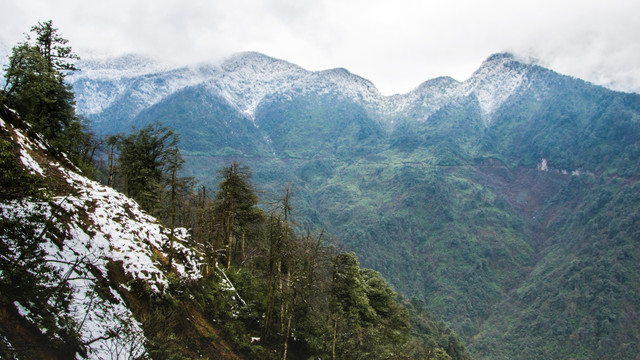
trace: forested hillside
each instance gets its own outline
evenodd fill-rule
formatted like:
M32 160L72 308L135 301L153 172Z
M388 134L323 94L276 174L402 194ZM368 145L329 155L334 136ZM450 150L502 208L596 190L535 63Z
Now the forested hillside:
M98 67L103 75L80 74L72 80L87 105L77 107L101 133L129 132L131 124L139 128L157 121L188 133L177 146L184 151L185 173L210 188L217 184L216 170L236 158L252 169L256 186L265 198L278 199L285 183L293 182L293 211L300 226L328 231L339 245L356 252L363 265L379 271L402 295L417 298L461 334L477 358L498 359L594 358L609 357L633 358L640 350L640 338L635 323L639 303L636 276L640 249L637 217L640 206L637 198L640 133L640 95L616 92L524 62L507 53L490 56L470 78L462 82L446 77L427 81L408 94L383 97L371 83L342 69L311 73L292 64L254 53L236 55L222 64L140 74L112 71L108 61ZM135 98L136 111L128 111Z
M266 199L258 196L249 168L233 160L217 168L216 186L196 186L194 179L184 176L180 133L155 122L125 134L97 137L76 117L73 107L74 95L66 81L76 57L50 21L32 27L34 37L14 47L5 75L6 85L0 94L0 347L2 359L60 359L79 358L102 359L295 359L318 358L345 359L471 359L457 335L443 322L429 312L422 301L399 296L377 271L361 267L355 253L338 249L326 231L296 226L295 196L287 183L280 183L278 197ZM229 141L230 147L242 141Z

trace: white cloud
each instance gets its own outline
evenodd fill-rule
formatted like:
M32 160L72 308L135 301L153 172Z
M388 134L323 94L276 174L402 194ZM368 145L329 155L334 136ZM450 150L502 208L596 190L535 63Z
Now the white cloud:
M181 62L211 61L238 51L254 50L298 64L310 70L343 67L374 82L383 93L406 92L428 79L445 74L464 81L491 53L506 51L537 58L543 64L561 72L620 89L640 92L640 37L640 23L636 18L640 11L638 0L610 0L606 2L590 0L484 1L458 0L442 1L382 0L271 0L265 1L251 0L217 1L205 0L164 0L156 1L130 0L95 1L65 0L8 0L2 6L10 16L0 22L0 32L10 44L22 40L22 34L38 21L51 19L81 56L89 49L110 53L142 52Z

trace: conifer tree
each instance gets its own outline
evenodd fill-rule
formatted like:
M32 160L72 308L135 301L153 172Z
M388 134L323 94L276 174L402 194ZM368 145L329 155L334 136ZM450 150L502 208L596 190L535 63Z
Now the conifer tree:
M164 183L170 176L172 161L178 161L175 157L179 154L177 146L180 137L169 129L162 126L157 122L121 139L120 146L119 168L123 183L124 192L139 202L142 207L148 211L154 213L162 195Z
M68 45L68 40L64 39L53 25L51 20L31 27L35 40L28 35L25 40L14 47L9 58L9 63L5 71L5 85L0 95L0 102L19 112L22 119L26 121L54 147L69 154L72 161L78 164L88 161L85 150L91 147L92 137L76 116L74 108L75 100L70 86L65 83L65 76L76 69L73 62L79 58Z
M30 29L36 35L35 45L47 64L48 72L57 76L64 78L68 72L77 70L72 60L78 60L79 58L68 45L68 40L63 38L58 32L58 29L54 27L51 20L39 23Z
M185 185L185 179L179 177L179 172L182 168L184 161L181 156L178 148L172 148L168 155L168 169L169 175L167 179L169 190L169 210L170 246L168 260L168 268L171 269L174 253L174 242L176 222L178 195L179 189L181 185Z
M225 248L226 267L230 267L233 259L234 251L238 244L237 240L240 239L240 246L246 239L246 235L249 230L249 225L258 222L262 217L261 211L257 208L258 198L253 189L250 183L251 174L247 167L242 166L239 162L233 161L229 166L222 169L221 174L223 179L219 185L219 191L216 196L216 206L215 211L219 224L216 249Z

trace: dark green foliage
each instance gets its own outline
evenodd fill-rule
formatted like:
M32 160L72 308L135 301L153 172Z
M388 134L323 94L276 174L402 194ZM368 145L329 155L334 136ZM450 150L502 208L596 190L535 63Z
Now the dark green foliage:
M396 302L396 294L376 271L360 268L354 253L343 253L337 255L334 261L334 271L331 289L332 293L330 321L333 325L333 344L338 357L343 359L360 358L382 359L391 358L411 358L411 353L406 345L410 338L410 328L407 311Z
M43 56L38 51L37 47L24 43L14 48L5 76L7 83L5 87L6 101L8 106L17 110L23 119L32 125L35 131L40 133L55 146L60 146L64 141L64 131L76 120L73 107L73 94L60 78L49 72L49 65Z
M334 261L334 267L332 285L331 289L333 302L332 311L344 314L348 317L351 325L373 322L375 315L375 310L370 306L366 288L366 283L360 271L360 266L354 253L342 253L337 256Z
M377 149L383 133L378 124L370 118L363 107L351 101L335 95L306 94L297 96L292 99L283 99L277 98L265 100L261 106L256 110L256 123L260 129L264 131L271 140L275 152L279 158L291 158L306 159L332 157L347 158L366 155Z
M93 163L93 155L98 145L88 127L76 117L74 106L74 95L69 85L65 84L65 76L76 69L73 61L78 59L56 28L52 24L50 20L30 28L36 39L32 43L30 37L14 47L9 58L9 63L5 71L5 87L0 93L0 105L16 110L22 120L27 122L38 133L55 149L66 153L70 160L88 176L93 178L95 170Z
M47 64L49 73L55 72L60 76L64 76L69 71L73 71L77 70L71 61L79 59L79 57L73 53L71 47L68 46L68 40L64 39L58 32L58 29L54 27L51 20L39 23L30 29L36 36L35 43L39 52L44 58Z
M423 354L418 353L419 355L428 359L432 358L437 359L441 358L446 360L447 356L453 359L458 359L471 360L470 356L461 340L455 332L441 320L439 321L429 312L425 310L425 305L423 301L413 297L410 302L404 303L410 314L409 319L413 326L413 334L423 341L427 352Z
M179 137L171 130L155 123L125 137L121 137L119 164L120 176L122 180L124 193L135 199L147 210L153 212L158 203L161 196L172 154L176 153Z
M195 286L182 287L174 295L198 308L211 321L221 325L221 337L231 345L237 353L251 359L289 358L293 359L315 357L348 359L357 358L380 359L393 358L408 359L438 352L436 343L435 334L417 334L418 328L411 324L409 313L399 301L396 294L378 272L361 268L354 253L340 253L324 244L323 233L301 236L294 231L292 219L292 189L287 187L283 196L275 202L266 217L256 207L258 198L249 182L250 174L246 167L235 162L221 169L221 181L215 199L208 200L204 190L197 195L196 206L211 210L196 216L198 223L206 218L212 222L210 230L203 229L201 223L193 224L194 241L211 251L208 274ZM174 330L152 341L160 351L176 350L180 331ZM455 359L466 359L467 354L461 346L452 346L447 349ZM431 317L425 317L421 322L447 332L447 327L435 325ZM222 233L222 240L208 249L208 241ZM259 344L250 344L249 339L260 336ZM460 340L448 330L457 345Z
M57 29L52 26L52 21L40 23L31 29L36 37L34 44L26 41L14 47L5 74L6 83L3 92L4 100L8 106L18 111L22 118L33 126L34 130L39 133L54 146L64 151L70 150L68 142L79 133L70 128L77 125L78 120L75 116L74 106L74 96L69 86L64 83L65 72L76 69L70 61L77 58L66 45L67 41L58 34ZM71 129L71 133L66 132Z
M565 208L551 225L558 229L541 255L542 259L512 298L503 304L506 311L496 314L495 328L485 327L477 340L478 349L493 348L496 358L509 358L511 353L518 351L528 358L543 358L551 356L566 358L606 358L613 354L620 358L634 358L640 347L640 333L635 325L637 317L633 309L640 299L634 285L638 283L640 248L637 240L640 235L640 189L638 184L628 185L616 180L596 179L590 176L573 177L549 206ZM515 339L526 336L529 347L521 348ZM496 342L495 335L500 332L506 341ZM512 315L524 320L517 322L509 321Z
M571 78L559 77L547 70L537 69L533 80L535 85L528 88L523 94L506 105L495 116L495 125L487 131L487 136L501 140L490 149L511 157L514 165L534 166L543 158L547 159L550 166L571 171L578 169L600 172L614 173L620 176L638 176L638 168L632 159L640 157L639 139L640 129L640 96L636 94L625 94L608 91ZM556 82L540 95L540 87L552 79Z
M80 121L73 121L65 130L65 135L59 147L64 150L69 160L81 170L82 174L91 179L95 179L98 175L96 167L94 155L101 145L98 141L88 125Z
M260 224L263 217L262 211L257 208L258 199L250 183L251 174L248 168L235 161L220 171L223 180L219 183L219 190L216 196L216 202L213 210L219 226L217 233L217 244L213 244L215 249L226 249L224 258L228 268L233 260L235 264L240 264L246 261L245 246L248 234L249 239L255 239L259 233L256 229Z
M249 118L240 114L224 100L211 95L210 90L202 87L187 88L175 94L139 114L131 121L138 126L145 126L156 121L166 124L171 124L172 129L181 135L182 139L186 140L181 143L181 150L188 155L211 156L271 156L268 147L261 134ZM113 126L113 124L101 124L101 126Z

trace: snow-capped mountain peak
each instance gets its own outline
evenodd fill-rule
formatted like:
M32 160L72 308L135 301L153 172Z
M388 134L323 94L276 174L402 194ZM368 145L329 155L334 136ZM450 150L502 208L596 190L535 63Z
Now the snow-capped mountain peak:
M282 60L278 60L256 52L246 52L231 56L222 63L205 83L212 93L222 97L241 112L252 116L261 100L266 96L289 88L295 83L309 76L309 72L298 66Z
M528 66L517 60L512 54L504 53L492 55L484 61L480 68L466 81L462 85L460 90L465 96L474 95L477 99L485 117L485 125L491 125L489 117L495 111L521 86L526 79Z
M286 61L273 58L257 52L244 52L236 54L216 63L209 63L186 67L174 67L146 58L132 55L110 60L91 60L78 65L83 70L69 77L76 93L77 111L101 121L101 115L107 111L116 112L125 122L136 117L142 110L150 107L186 87L202 86L214 96L223 98L241 113L252 119L256 110L263 100L278 94L289 97L311 93L324 94L331 93L349 98L376 113L382 118L411 117L419 121L426 121L434 112L453 101L471 96L477 98L486 126L491 126L491 115L525 82L528 66L509 54L497 54L490 56L468 80L460 82L448 77L437 78L425 82L409 93L390 96L383 96L370 81L339 68L312 72ZM111 106L116 104L127 111L109 110Z
M314 77L318 84L316 84L328 88L332 88L332 90L338 91L351 98L354 99L362 100L368 103L373 103L378 101L383 97L373 83L368 80L354 74L353 74L344 68L336 68L331 69L315 72Z
M118 57L103 57L91 56L82 59L79 65L79 71L70 76L71 79L84 77L99 78L125 78L139 76L168 71L176 67L172 65L151 57L134 54L126 54Z

